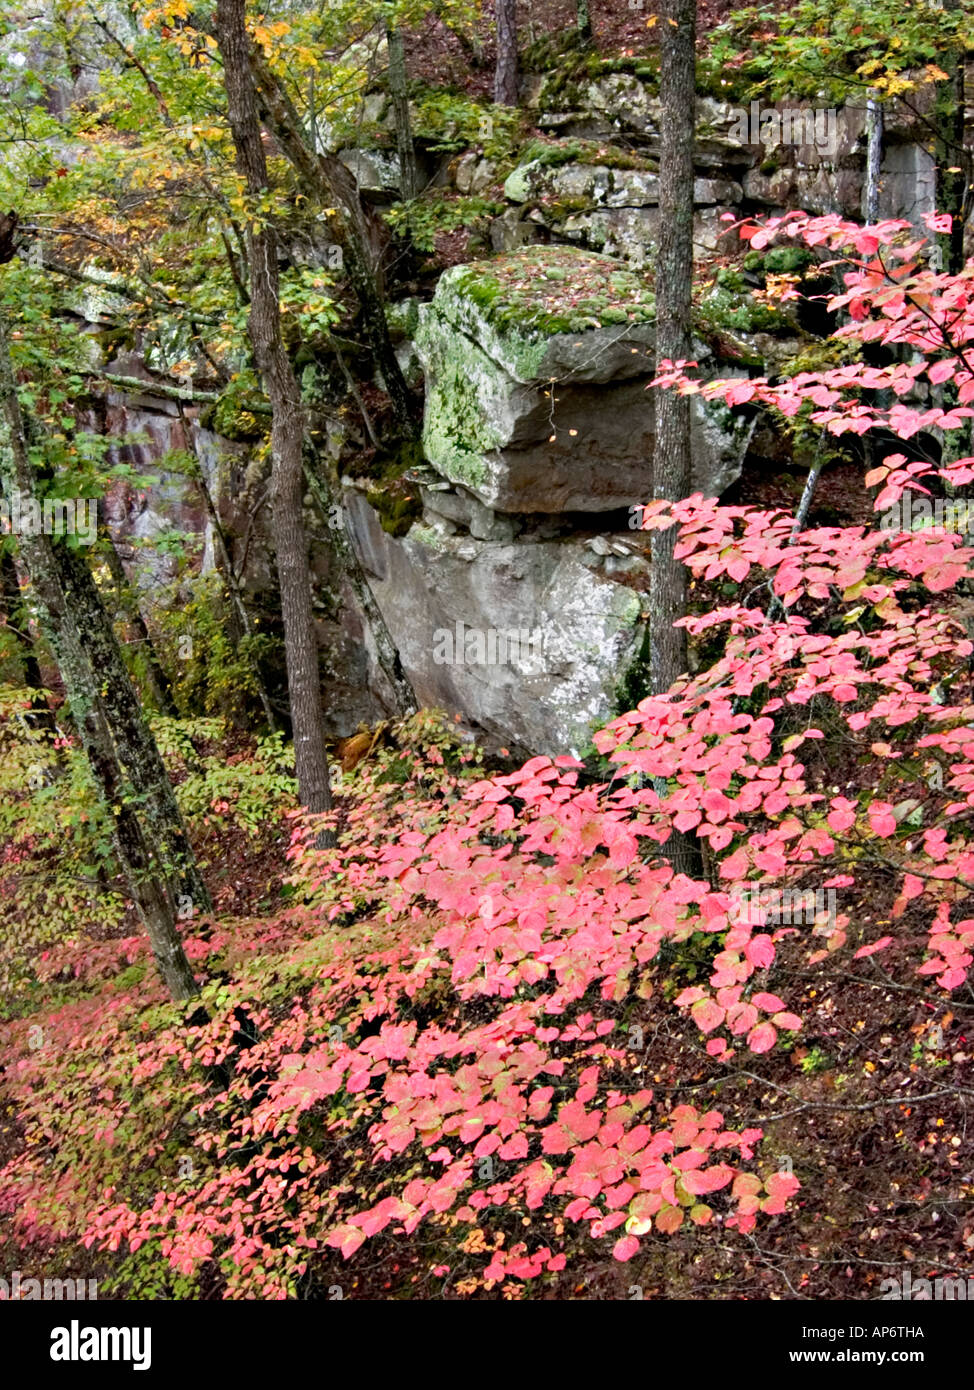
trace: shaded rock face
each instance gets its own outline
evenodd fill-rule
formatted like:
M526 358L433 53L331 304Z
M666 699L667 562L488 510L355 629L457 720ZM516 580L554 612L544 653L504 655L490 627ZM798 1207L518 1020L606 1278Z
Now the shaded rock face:
M458 713L513 749L556 755L572 748L580 752L590 741L593 730L611 714L615 682L638 658L642 639L640 594L611 578L606 560L579 538L544 539L538 536L493 542L447 532L434 524L416 524L401 540L390 537L361 493L349 488L344 498L353 540L420 703ZM630 567L645 569L645 562L632 556Z
M362 192L366 194L398 196L401 182L401 173L398 155L371 150L343 149L338 156L355 177Z
M163 589L173 584L170 602L181 602L174 583L181 572L171 547L160 543L174 528L196 541L203 574L221 567L222 557L202 491L186 475L159 466L173 450L193 452L216 510L248 611L259 620L261 630L274 632L280 621L277 576L266 497L266 464L255 466L250 446L230 441L200 425L198 407L188 406L181 412L175 402L153 395L151 380L133 356L112 364L146 380L145 393L109 391L86 424L110 439L109 461L127 464L154 479L150 486L138 487L129 477L115 481L105 498L104 515L120 555L138 589L158 600ZM327 733L347 738L362 721L373 723L389 714L394 702L378 664L373 637L356 595L335 570L319 512L310 504L306 510L317 634L322 658L322 688ZM267 672L273 695L284 700L283 658Z

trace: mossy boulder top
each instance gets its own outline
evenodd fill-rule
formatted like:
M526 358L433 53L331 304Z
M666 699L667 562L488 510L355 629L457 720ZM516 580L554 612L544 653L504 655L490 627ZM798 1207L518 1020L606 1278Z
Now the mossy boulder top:
M528 384L568 378L574 382L602 383L648 373L655 336L655 298L645 281L617 260L566 246L531 247L490 260L453 267L441 276L434 299L423 315L423 330L436 330L430 320L432 316L472 340L516 381Z

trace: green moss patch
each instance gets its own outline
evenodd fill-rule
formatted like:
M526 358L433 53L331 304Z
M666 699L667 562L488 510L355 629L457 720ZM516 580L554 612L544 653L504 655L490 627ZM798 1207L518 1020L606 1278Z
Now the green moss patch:
M519 165L531 162L551 167L572 163L626 170L657 172L658 161L640 155L616 145L578 138L562 139L548 139L537 137L527 142L518 153Z
M570 247L544 245L461 268L453 280L453 292L469 299L480 311L485 321L499 333L516 332L538 339L613 324L651 322L655 317L655 296L644 279L615 260Z

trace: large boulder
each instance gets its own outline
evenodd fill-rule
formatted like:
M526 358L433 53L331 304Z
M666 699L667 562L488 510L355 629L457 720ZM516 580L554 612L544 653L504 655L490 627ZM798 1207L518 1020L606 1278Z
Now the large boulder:
M577 537L546 540L522 536L515 541L492 542L427 524L415 524L403 538L390 537L360 490L348 488L345 503L354 545L420 704L458 713L516 750L553 755L583 749L616 708L618 687L640 663L643 649L642 596L624 580L647 564L636 554L624 560Z
M654 433L653 397L646 388L652 378L655 300L642 279L618 261L563 246L524 249L489 261L455 267L441 276L433 302L423 308L416 343L427 379L423 442L426 457L443 478L468 490L494 511L517 513L604 512L644 500L648 493ZM693 487L716 496L739 476L744 443L739 424L713 420L710 406L693 397Z

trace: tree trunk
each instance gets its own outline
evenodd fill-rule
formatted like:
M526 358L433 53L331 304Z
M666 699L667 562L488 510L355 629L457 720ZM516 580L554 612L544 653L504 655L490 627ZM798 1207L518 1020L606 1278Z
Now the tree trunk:
M695 35L696 9L694 0L668 0L662 19L661 47L660 241L657 264L656 303L656 361L687 359L691 356L691 317L695 103ZM687 668L686 630L672 626L685 613L688 593L686 568L674 558L676 528L651 533L651 582L649 630L652 692L664 693ZM689 495L691 475L690 398L669 389L657 389L652 499L679 500Z
M99 700L122 766L141 807L141 818L148 842L158 848L159 859L178 896L188 898L196 912L212 913L212 902L197 865L168 774L133 687L110 620L84 556L79 549L58 545L50 547L56 578L99 687Z
M391 20L386 20L389 84L393 110L401 173L400 188L402 198L407 200L417 197L421 188L412 133L409 109L406 64L401 33Z
M99 507L101 549L116 590L119 606L144 653L144 674L149 693L159 712L169 717L178 716L170 682L161 666L136 596L131 587L116 546Z
M691 356L695 102L696 0L668 0L661 12L660 238L656 283L656 361L687 359ZM650 688L653 694L664 694L687 669L686 630L673 624L687 612L688 571L674 556L677 527L651 534L651 569L649 610ZM657 390L652 488L652 499L679 500L689 495L691 479L690 399L672 390ZM690 836L673 829L661 852L675 870L696 877L704 871L698 845ZM664 796L668 790L664 782L655 787Z
M179 935L172 897L165 888L136 811L128 801L123 777L104 714L91 699L89 692L78 700L77 694L72 702L77 706L76 719L91 770L106 802L113 811L113 838L128 890L146 927L157 968L174 1000L186 1000L198 994L199 989ZM66 684L77 692L84 670L84 662L79 650L72 652L75 642L62 627L58 641Z
M285 653L299 795L302 805L315 814L332 809L306 533L303 514L303 448L305 421L299 388L281 336L276 231L269 222L251 223L247 231L248 255L251 269L249 330L255 358L272 406L272 522L285 637ZM259 198L268 188L266 160L261 136L256 85L250 63L250 40L246 29L245 0L217 0L216 31L223 60L229 119L237 157L237 166L252 198Z
M119 861L131 895L144 922L160 974L174 999L188 999L199 991L180 939L177 923L177 891L167 846L147 836L137 806L143 798L132 798L107 713L106 695L110 697L116 672L105 668L98 659L110 639L126 685L131 690L106 612L99 602L100 614L76 611L62 580L62 555L78 555L43 534L20 536L21 552L30 578L47 618L50 636L80 736L96 783L112 812L113 836ZM12 481L26 496L36 496L36 482L13 376L4 320L0 315L0 396L9 439ZM148 750L158 753L147 729L142 726ZM158 825L149 815L146 822L151 835ZM91 638L102 639L95 650Z
M516 107L518 98L518 62L516 25L517 21L517 0L495 0L496 32L496 61L494 91L495 104Z
M863 214L866 223L875 224L879 219L879 211L880 173L883 154L884 132L884 114L882 105L874 92L870 92L867 101L866 128L867 134L867 155L863 204Z
M862 212L866 223L873 224L879 221L880 178L884 141L884 107L872 89L868 94L866 118L867 149ZM863 452L866 471L873 471L878 461L875 432L867 432L863 437ZM869 490L874 500L879 492L879 484ZM863 393L868 399L876 399L873 393ZM865 354L870 355L868 346Z
M576 27L579 40L583 43L589 43L593 36L590 13L589 0L576 0Z

